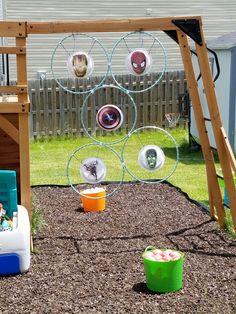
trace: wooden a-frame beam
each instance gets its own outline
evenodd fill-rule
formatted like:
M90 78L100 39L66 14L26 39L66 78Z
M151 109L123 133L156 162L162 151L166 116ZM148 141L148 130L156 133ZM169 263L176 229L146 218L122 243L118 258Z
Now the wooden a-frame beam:
M235 232L236 230L236 190L233 177L232 170L232 157L229 158L229 151L226 145L225 138L222 132L222 123L220 113L214 88L214 83L212 77L211 70L209 65L208 54L206 44L201 47L196 44L196 50L198 58L199 67L202 75L202 79L206 97L214 135L215 140L218 154L222 171L225 184L229 199L229 204L234 227Z
M121 19L87 20L71 21L37 22L27 22L27 34L39 34L62 33L68 33L81 32L85 33L96 32L120 32L143 31L170 31L179 29L174 25L172 21L176 19L181 20L194 19L198 20L200 25L202 25L201 16L189 16L185 17L177 17L155 18L139 18Z
M201 102L196 79L192 62L191 51L188 42L187 36L182 31L178 30L177 32L179 44L184 66L186 76L187 80L188 88L192 102L192 106L199 135L206 168L208 187L210 205L211 213L211 217L214 218L215 214L215 207L220 227L224 227L225 223L225 212L222 198L220 188L218 182L215 166L213 154L211 149L206 127L205 122L204 115Z

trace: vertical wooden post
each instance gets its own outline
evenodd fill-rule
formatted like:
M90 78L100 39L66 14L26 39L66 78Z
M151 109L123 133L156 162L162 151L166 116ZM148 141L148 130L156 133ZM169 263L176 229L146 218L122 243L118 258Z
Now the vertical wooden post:
M31 221L31 212L30 189L30 170L29 147L29 117L27 111L18 114L19 128L19 145L20 167L20 188L21 204L28 210L29 215ZM24 54L16 54L17 78L17 85L23 85L27 86L27 72L26 57L26 53ZM18 102L24 103L28 103L28 97L27 90L23 93L18 93ZM16 37L16 45L21 46L26 46L26 37ZM26 22L25 27L26 29Z
M212 219L215 215L215 208L218 217L219 225L224 228L225 222L225 212L222 198L220 188L218 182L215 166L213 154L210 145L209 139L207 133L203 111L198 89L197 81L196 80L191 57L191 52L189 46L187 37L182 31L178 30L177 32L179 44L184 66L188 85L188 88L192 102L192 106L201 143L203 155L205 160L209 195L209 199Z
M204 87L210 116L215 140L221 167L227 192L228 193L230 210L234 226L234 230L236 230L236 191L232 172L231 161L229 157L230 152L227 148L226 144L226 140L222 133L222 123L219 110L216 96L214 88L214 84L209 64L208 54L204 38L203 32L201 31L202 40L203 44L202 46L196 44L196 51L198 56L199 66L202 75L202 79Z

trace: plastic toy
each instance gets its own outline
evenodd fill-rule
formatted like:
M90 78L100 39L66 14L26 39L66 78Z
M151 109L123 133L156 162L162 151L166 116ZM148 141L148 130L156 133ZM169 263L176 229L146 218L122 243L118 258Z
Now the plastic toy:
M0 170L0 199L1 203L0 208L2 232L0 232L0 276L22 273L27 271L30 266L30 224L27 209L17 203L16 175L15 171L5 170Z

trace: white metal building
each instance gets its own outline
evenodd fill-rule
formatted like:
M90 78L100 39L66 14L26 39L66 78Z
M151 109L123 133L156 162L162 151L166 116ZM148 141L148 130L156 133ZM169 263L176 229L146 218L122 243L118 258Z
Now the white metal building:
M215 82L215 89L217 98L219 105L219 109L223 126L227 135L233 151L236 152L236 81L236 32L231 32L211 40L208 43L208 47L217 53L220 67L220 74ZM216 145L211 122L207 104L202 80L200 79L198 84L204 115L207 120L206 125L211 147L216 148ZM192 110L191 112L191 127L190 131L195 140L199 142L199 136ZM211 66L213 77L216 77L217 71L215 60L212 60ZM200 70L195 59L194 61L196 72ZM212 57L210 53L209 57L210 61Z
M75 20L98 19L124 18L143 17L191 16L196 15L201 15L203 19L203 27L206 39L211 39L236 29L236 0L197 0L178 0L180 1L172 0L167 1L162 0L130 1L125 0L115 1L105 0L101 1L89 0L66 0L0 0L0 15L1 19L12 20L37 21L60 20ZM50 68L51 55L56 45L65 35L56 34L52 35L31 35L28 39L28 78L31 79L37 78L37 71L46 71L48 79L51 77ZM182 69L182 62L180 57L178 45L166 35L161 32L153 34L160 39L166 50L168 59L168 69L169 71ZM108 34L95 34L96 38L103 43L109 54L115 42L124 34L115 33ZM15 70L14 62L10 62L10 78L14 80ZM123 70L119 67L119 61L115 66L116 74L121 74ZM101 62L98 72L105 66ZM120 64L123 62L121 57Z

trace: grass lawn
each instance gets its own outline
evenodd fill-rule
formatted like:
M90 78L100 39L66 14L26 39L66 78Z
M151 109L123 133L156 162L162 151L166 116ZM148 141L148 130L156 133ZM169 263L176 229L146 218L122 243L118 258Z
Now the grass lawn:
M68 184L66 173L66 169L68 161L72 153L79 148L84 145L92 143L90 139L86 137L84 138L61 138L33 141L30 146L31 185L55 184L64 185ZM179 128L168 130L176 141L179 148L179 162L175 171L168 179L169 182L179 187L192 198L203 203L208 204L208 196L205 165L201 151L191 152L188 146L188 134L187 129ZM136 136L131 136L128 140L124 152L124 156L125 162L132 174L139 178L146 180L156 178L156 172L148 172L139 167L137 161L137 152L140 148L140 142L145 145L145 138L150 143L157 143L158 146L163 147L166 157L163 173L158 172L159 178L164 177L173 170L175 163L176 151L174 147L174 143L168 137L163 140L163 134L153 134L149 132L148 136L145 132ZM109 173L108 178L106 175L106 180L113 181L117 181L121 180L121 166L119 158L109 149L101 147L98 145L93 145L80 150L81 160L85 159L91 155L100 157L105 163ZM112 145L112 148L121 156L123 142ZM134 178L125 170L124 179L128 181ZM121 138L120 134L119 137L113 136L112 141ZM103 141L103 138L97 138L98 141ZM218 169L220 165L216 163Z

